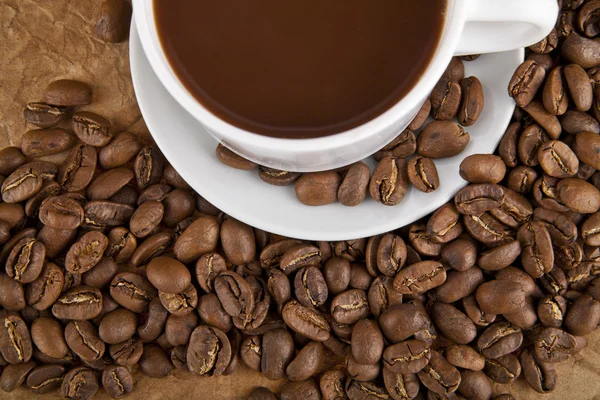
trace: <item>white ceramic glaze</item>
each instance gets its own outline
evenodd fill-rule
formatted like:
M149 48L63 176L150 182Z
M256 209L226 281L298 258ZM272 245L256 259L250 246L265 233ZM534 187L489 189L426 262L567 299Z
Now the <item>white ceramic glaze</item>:
M445 27L436 54L418 83L402 100L389 110L366 124L339 134L321 138L296 140L273 138L250 133L227 123L212 114L198 103L179 81L171 68L161 47L154 21L153 0L133 0L135 18L143 47L155 72L170 94L218 140L237 153L262 165L290 171L309 172L336 168L359 160L375 152L392 139L407 126L444 71L453 55L497 52L520 48L537 42L547 35L555 24L558 8L556 0L448 0Z
M478 122L467 130L471 136L471 141L463 153L456 157L435 161L441 180L441 187L436 191L427 195L411 187L402 203L394 207L384 206L369 198L357 207L350 208L337 204L320 207L306 207L296 199L293 186L277 187L266 184L258 178L256 171L241 171L229 168L218 161L214 153L218 142L204 131L203 126L173 99L157 78L142 49L136 29L132 25L130 43L131 72L138 102L146 123L155 140L169 161L189 184L209 201L226 213L246 223L264 230L291 237L315 240L339 240L359 238L390 231L410 223L432 212L451 198L457 190L465 184L458 173L460 161L469 154L493 152L508 124L514 109L514 102L507 94L507 86L513 72L523 59L523 50L485 55L473 62L465 63L467 75L475 75L483 82L486 105ZM370 157L366 162L373 168L374 162Z

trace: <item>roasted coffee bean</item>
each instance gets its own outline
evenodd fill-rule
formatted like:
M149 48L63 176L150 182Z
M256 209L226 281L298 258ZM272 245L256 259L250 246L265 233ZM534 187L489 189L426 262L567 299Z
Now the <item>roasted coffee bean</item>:
M152 344L146 344L143 348L142 356L139 360L139 365L140 369L145 375L156 378L162 378L168 376L174 368L167 354L158 345Z
M299 382L289 381L282 386L280 396L281 400L300 400L304 399L309 400L318 400L322 399L318 384L312 379L307 379Z
M396 276L394 282L394 287L400 294L410 294L414 295L423 293L444 283L446 279L446 272L441 263L434 261L425 261L408 266L401 270Z
M337 193L342 181L340 176L334 171L324 171L304 174L295 182L295 193L300 202L309 206L320 206L332 203L337 200Z
M379 363L366 365L358 363L350 353L346 358L346 362L345 364L348 375L353 379L360 381L370 381L376 379L380 374L381 370L381 366Z
M216 248L219 237L219 233L220 227L217 219L211 216L202 216L197 219L183 232L174 245L174 252L178 260L184 263L188 263L194 261L199 258L202 254L210 252Z
M20 166L26 163L27 159L26 158L18 147L9 147L11 146L3 148L5 149L0 150L0 175L8 176L16 170Z
M287 276L301 268L313 265L318 265L321 260L321 254L319 249L314 246L306 244L299 244L288 247L286 242L286 245L280 247L286 247L285 251L280 259L280 268ZM261 264L273 265L273 262L267 261L263 264L261 260ZM278 251L275 248L271 250ZM268 246L263 253L269 248Z
M469 142L470 136L462 127L451 121L435 121L428 124L425 128L419 135L417 141L417 150L420 155L426 157L433 159L452 157L461 153Z
M384 341L383 336L376 322L374 321L365 319L357 322L352 329L352 339L351 344L352 354L355 360L361 364L376 364L381 358L384 346Z
M7 259L5 269L8 276L23 284L33 282L40 274L45 261L46 253L45 246L41 242L31 238L24 238L15 244L10 253Z
M458 82L450 79L446 77L442 77L438 82L432 91L430 96L431 102L431 116L437 120L450 120L456 116L461 103L462 89Z
M407 340L387 347L383 353L383 359L384 369L388 369L394 373L403 374L408 374L420 372L429 363L431 356L431 351L428 344L419 340Z
M531 349L527 349L520 354L520 362L522 367L523 375L525 379L533 389L540 393L549 393L555 389L557 379L556 372L551 364L544 363L537 360L534 353Z
M43 201L48 198L59 195L61 190L60 185L52 180L43 181L42 187L33 197L29 198L25 204L24 210L26 215L33 218L39 218L39 213L40 207ZM7 225L8 225L8 222L4 221Z
M324 400L344 399L348 398L345 391L346 381L347 377L343 370L339 369L333 369L325 372L321 375L320 380L320 387Z
M451 203L447 203L432 214L427 224L427 233L431 235L429 240L442 244L450 242L457 238L463 232L463 227L460 221L460 215L457 211L455 206ZM419 229L411 229L411 232L420 236L418 233ZM415 241L421 243L422 239L426 239L426 235ZM423 246L416 246L421 248L423 251ZM413 225L414 228L419 225Z
M132 13L132 7L126 0L105 0L101 5L99 10L95 27L95 34L98 39L111 43L116 43L125 40L128 34ZM111 394L111 397L116 398ZM122 393L118 398L124 394Z
M292 337L287 330L281 329L275 329L265 333L262 339L261 371L267 378L273 380L285 378L285 371L293 358L295 350Z
M191 335L186 358L189 370L193 373L199 375L206 375L217 376L221 375L230 362L231 356L231 349L229 341L225 333L215 328L203 326L198 326Z
M118 272L120 266L115 261L108 257L102 257L93 269L87 272L82 275L82 283L87 286L97 287L101 289L109 285Z
M365 253L367 241L366 239L357 239L353 240L349 240L336 242L335 245L334 252L337 257L341 257L346 259L351 262L361 262L365 260Z
M125 367L121 366L111 365L104 369L102 376L102 386L112 398L120 398L129 393L133 390L133 379L129 370Z
M175 189L167 195L163 202L164 206L164 216L162 220L162 223L169 227L175 227L182 221L191 216L195 208L195 200L193 195L189 191L180 189Z
M44 265L40 274L37 279L28 285L26 293L27 303L37 310L46 310L56 302L60 296L64 283L64 275L61 269L55 264L47 262ZM14 287L18 282L14 284L4 286L0 277L0 286L2 286L2 292L11 296L12 302L16 302L19 298L23 302L23 291L22 287ZM19 301L11 307L11 304L3 301L0 294L0 303L5 309L12 310L19 307Z
M552 243L549 232L541 222L528 222L520 228L517 237L521 245L522 252L521 259L524 268L533 278L538 278L552 269L554 262L554 253L552 250Z
M93 370L82 367L81 367L70 370L64 377L61 387L61 395L66 398L81 400L86 400L92 398L99 388L98 380Z
M402 303L402 295L396 292L393 288L393 278L380 276L373 281L368 292L368 302L372 313L378 318L383 313L396 304Z
M218 298L213 292L200 297L198 307L198 312L203 322L209 325L219 329L227 333L233 326L232 317L226 312Z
M507 178L507 187L516 192L522 194L530 193L532 190L534 184L538 177L538 175L536 171L530 167L521 165L510 171Z
M28 131L22 136L21 149L24 155L28 157L38 157L47 156L60 153L70 148L74 143L72 136L66 131L60 128L47 128Z
M21 386L24 382L27 376L32 370L36 365L32 360L28 362L23 362L16 364L12 364L8 365L4 368L0 377L0 389L5 392L9 393L14 391Z
M137 246L137 241L134 235L126 228L120 227L112 228L107 236L108 240L108 245L105 254L117 262L124 262L130 259Z
M480 285L476 292L476 299L478 304L483 312L491 314L503 314L518 311L525 304L527 293L521 284L507 280L495 280L484 283Z
M153 259L148 265L146 274L148 279L154 287L161 291L169 293L178 293L184 291L191 283L191 275L186 266L175 259L170 257L162 256Z
M164 231L155 234L145 239L137 248L131 256L129 264L134 267L139 267L149 262L155 257L162 255L167 249L171 248L173 241L173 231Z
M485 358L472 347L467 345L451 345L445 349L444 355L449 363L459 368L475 371L482 371L485 365Z
M593 94L592 85L588 76L584 69L580 66L576 64L571 64L566 66L565 66L563 70L566 84L568 88L571 100L578 111L586 112L592 107Z
M307 267L297 271L294 281L294 286L296 298L304 307L318 307L324 304L327 299L328 293L328 288L322 273L317 267Z
M261 179L265 182L272 185L279 186L287 186L292 184L303 174L296 172L291 172L279 170L262 166L258 166L258 174Z
M591 214L597 212L600 208L600 191L591 184L578 178L566 178L558 182L556 186L558 198L572 211L584 214Z
M333 319L339 323L348 324L352 324L367 316L370 310L366 292L363 290L355 289L351 289L337 295L332 301L331 306L331 312Z
M453 57L450 62L443 75L442 76L450 80L457 82L461 81L465 76L465 69L463 63L459 57Z
M555 295L553 296L546 296L539 301L537 309L537 313L541 323L546 327L560 328L562 326L565 315L567 311L567 302L561 295Z
M425 157L418 156L411 159L408 163L408 180L419 190L428 193L437 189L440 183L436 167L432 160Z
M214 283L215 291L223 307L228 314L233 317L237 317L247 321L251 316L255 303L255 301L252 289L246 280L238 274L232 271L225 271L215 278Z
M28 199L35 195L42 187L42 176L29 164L25 164L17 169L4 180L1 185L2 201L9 203L17 203Z
M574 354L576 346L576 342L575 337L566 332L556 328L546 328L536 337L534 345L535 354L539 361L553 363L566 361L570 355Z
M245 364L250 368L256 371L260 371L261 366L262 348L261 346L262 342L262 336L250 336L245 339L242 344L240 351L241 357Z
M62 358L66 356L69 349L65 341L63 328L58 321L52 318L42 317L34 320L31 325L31 337L33 342L40 351L49 357Z
M460 371L461 381L458 390L459 393L469 399L491 399L493 392L491 380L481 371L475 371L466 370Z
M80 285L80 286L70 290L59 297L52 307L52 312L55 317L60 319L81 320L87 320L95 318L102 312L102 295L99 289Z
M137 184L140 190L144 189L150 185L158 183L163 173L165 162L164 157L157 147L153 146L146 146L140 150L134 161L134 166L133 166Z
M556 140L552 140L541 146L538 151L538 160L545 173L556 178L565 178L573 176L576 174L579 168L579 161L574 153L567 145L560 141Z
M92 103L92 89L86 84L79 81L63 79L55 81L49 84L44 91L43 96L46 103L56 106L73 106L86 105Z
M518 152L519 158L523 164L533 167L539 165L538 150L549 140L544 130L538 124L532 124L527 127L519 137L518 146Z
M248 264L255 258L256 250L256 245L253 228L239 221L232 218L227 218L221 225L220 237L225 257L232 263L238 265Z
M584 336L594 331L600 321L600 303L590 296L586 294L575 300L568 310L564 319L566 329L572 334L578 336Z
M286 368L286 376L292 381L303 381L317 374L324 359L325 348L321 342L312 341L302 348L298 354L293 359Z
M460 85L462 89L462 99L457 118L459 123L464 126L470 126L476 123L479 118L484 107L484 96L482 84L477 77L472 76L461 80L460 81Z
M377 249L377 266L380 272L388 276L395 276L397 272L404 267L406 260L406 246L401 237L393 234L387 234L382 237L379 245Z
M485 372L487 376L496 382L501 383L510 383L517 379L521 373L521 366L516 356L512 354L508 354L497 359L486 359L485 366Z
M377 399L385 399L389 396L385 388L380 386L374 382L360 382L362 381L348 379L346 383L345 388L346 394L349 399L359 399L364 400L372 398Z
M525 60L516 70L509 84L508 91L510 96L514 98L519 107L525 107L532 101L543 83L546 75L545 70L533 60Z
M504 201L504 191L501 186L493 184L473 184L467 186L459 191L455 196L454 201L457 211L462 214L473 215L480 215L487 211L500 207Z
M66 159L62 162L57 178L57 182L61 185L63 189L69 192L76 192L84 189L88 186L92 179L96 169L97 159L97 152L95 148L84 144L80 144L73 147Z
M122 188L108 199L108 200L113 202L118 203L134 206L137 204L139 196L137 189L132 186L125 186Z
M458 271L465 271L471 268L475 265L477 258L477 248L474 242L469 240L459 238L449 243L442 248L441 253L441 259L443 263Z
M472 295L466 297L462 299L462 303L465 310L465 312L474 323L479 326L487 326L495 321L496 315L492 313L487 313L482 310L476 300L476 296Z
M86 144L93 146L100 147L106 145L112 138L113 134L110 122L103 117L91 112L81 111L73 114L73 120L72 128L78 138Z
M109 349L110 355L116 364L126 366L132 366L136 364L140 359L144 350L144 346L141 340L135 337L133 337L128 340L124 342L110 345Z
M431 317L433 321L439 329L447 338L456 343L461 344L467 344L474 340L477 334L475 325L468 317L452 305L438 301L433 304L431 308Z
M557 29L553 29L548 36L547 36L539 42L533 45L529 46L529 49L534 52L540 54L546 54L552 52L557 47L558 41L558 34L556 30Z
M566 84L563 75L563 68L559 66L551 70L548 74L543 91L543 102L544 106L549 113L556 115L563 115L567 110L569 102L566 91Z
M78 202L65 196L54 196L46 198L41 204L39 214L40 221L49 227L64 230L72 230L77 228L84 220L84 210Z
M247 400L278 400L278 398L272 391L267 388L263 387L258 387L254 389L253 390L248 397Z
M282 311L283 318L287 325L296 332L304 336L313 340L322 342L328 339L330 335L330 328L329 324L325 318L315 310L304 306L293 299L285 305ZM345 309L341 311L341 305L334 309L335 299L332 303L332 314L334 314L334 319L341 312L347 312ZM365 294L364 306L368 307ZM352 291L347 291L338 296L338 297L343 295ZM333 311L339 311L335 315ZM365 314L363 313L358 319Z
M99 232L88 232L70 248L66 256L65 263L65 269L72 273L82 274L93 268L101 259L108 245L108 238L103 234Z
M380 161L382 158L387 157L398 158L400 159L409 157L415 153L417 148L416 136L413 130L418 128L411 129L409 124L409 128L403 131L395 138L378 152L373 155L376 161ZM429 106L421 110L418 114L422 116L421 126L425 121L430 109L431 104L428 99L424 106ZM427 114L420 114L425 112L426 110Z
M448 271L445 283L435 289L435 294L436 298L441 301L447 303L452 303L468 296L475 292L475 291L480 284L484 282L484 277L480 268L477 267L473 267L464 271Z
M595 118L588 114L574 110L568 110L561 118L560 122L565 132L574 135L584 131L596 133L600 133L600 123Z
M156 289L151 285L149 281L142 276L134 273L124 272L116 275L113 279L110 285L110 295L118 304L133 312L144 312L150 302L157 294Z
M262 267L265 268L274 267L278 267L284 254L290 249L294 247L300 243L299 241L292 239L285 239L280 241L274 242L266 246L262 251L259 258ZM300 252L302 251L295 250L295 252Z
M556 186L558 182L557 178L550 177L546 175L544 175L536 181L533 188L533 192L534 198L538 204L545 208L560 212L565 212L570 209L559 199Z
M165 327L165 334L169 343L173 346L178 346L187 344L193 330L198 324L198 317L196 313L190 313L182 316L170 315L167 320Z
M572 148L580 162L585 163L596 169L600 169L600 157L597 156L600 154L600 135L592 132L581 132L576 135Z
M53 391L61 386L66 370L65 367L57 364L51 364L47 365L41 365L32 369L27 376L26 384L31 391L41 394Z
M500 157L488 154L475 154L467 157L460 163L460 173L461 177L471 183L499 183L504 178L507 168Z
M128 132L124 132L119 134L109 143L98 151L98 161L101 167L107 170L118 167L123 166L137 155L141 148L141 145L134 134Z
M328 289L332 294L336 295L346 290L350 284L351 274L351 269L350 262L344 258L336 257L331 257L325 264L323 271L323 275ZM273 287L281 287L282 284L278 284L278 278L273 278ZM269 287L271 287L271 275L269 278ZM273 291L271 296L274 296ZM279 300L277 303L280 304Z
M407 304L397 304L390 307L387 311L383 312L379 318L379 325L385 337L392 343L397 343L408 338L426 326L429 322L427 315L417 306L408 302Z
M232 168L243 170L253 170L257 169L257 164L251 161L244 158L221 144L218 144L216 151L216 155L219 160L224 164Z
M384 383L389 395L395 400L410 399L415 398L418 393L420 384L416 374L397 374L387 368L383 368L382 372Z
M566 215L550 210L542 208L536 208L533 215L533 220L539 222L546 227L551 237L552 244L556 246L563 246L573 243L577 238L577 226Z
M210 293L214 292L214 280L219 274L227 269L227 264L224 258L216 253L206 253L199 258L196 264L196 277L200 286L205 292Z
M540 102L535 100L523 108L535 122L540 125L551 139L558 139L562 131L562 127L556 116L548 112Z
M41 128L50 128L62 122L67 113L67 109L64 107L55 106L41 102L32 102L27 104L24 110L24 120Z
M106 200L115 194L132 180L134 176L133 172L130 169L121 167L122 168L115 168L107 171L95 178L87 188L87 198L90 200Z
M369 184L369 192L372 198L382 204L390 206L399 204L404 197L408 188L408 183L407 164L405 160L388 157L383 157L374 171Z
M0 310L0 352L5 360L12 364L27 362L31 359L33 349L32 342L29 330L26 324L20 316L14 312L7 312L4 310Z
M427 227L421 224L414 224L410 226L409 235L409 239L412 246L419 254L432 257L436 257L441 253L442 245L438 242L441 236L437 235L436 236L429 234Z
M587 246L600 246L600 213L595 213L585 220L581 226L581 234L582 238Z
M109 344L115 344L123 342L131 338L136 331L138 322L138 318L136 314L124 308L119 308L104 316L99 326L99 337L105 342Z
M171 314L180 316L185 315L193 311L196 307L198 303L198 296L197 291L193 285L189 285L184 291L177 293L167 293L159 290L158 294L162 304Z
M507 322L498 322L489 326L480 336L477 342L478 350L486 357L492 359L496 359L502 356L513 352L520 347L523 340L523 336L521 330L513 326Z
M91 229L102 230L106 228L121 225L130 219L134 212L134 207L125 204L121 204L109 201L90 201L85 205L84 212L84 218L83 225Z
M430 353L430 362L425 366L423 370L419 371L418 375L421 381L427 388L436 393L443 395L455 392L458 389L461 379L459 371L437 352L432 350Z
M358 162L352 165L344 177L337 191L337 199L342 205L354 207L363 202L366 196L370 179L370 169L364 162Z
M88 321L72 321L65 327L65 336L66 342L71 350L84 361L91 362L101 359L105 351L105 343L99 338L97 328Z

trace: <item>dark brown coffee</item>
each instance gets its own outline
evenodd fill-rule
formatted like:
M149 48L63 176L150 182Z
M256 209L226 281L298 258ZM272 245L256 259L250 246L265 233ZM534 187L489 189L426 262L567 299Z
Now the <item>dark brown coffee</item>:
M258 1L232 0L225 2L186 0L177 1L155 0L154 5L159 36L170 64L185 87L201 104L218 117L240 128L267 136L287 138L314 138L340 133L363 124L387 111L411 90L428 65L436 50L444 24L446 0L378 0L374 1L350 0L322 1L318 0Z

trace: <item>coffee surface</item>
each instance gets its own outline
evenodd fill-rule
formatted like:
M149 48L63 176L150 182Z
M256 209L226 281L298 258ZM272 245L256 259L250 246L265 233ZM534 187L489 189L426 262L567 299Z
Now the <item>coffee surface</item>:
M159 37L170 64L185 87L209 111L229 123L246 130L268 136L290 138L314 138L342 132L363 124L385 112L409 92L427 67L435 52L443 29L446 0L254 0L223 0L219 1L197 0L155 0L154 6Z

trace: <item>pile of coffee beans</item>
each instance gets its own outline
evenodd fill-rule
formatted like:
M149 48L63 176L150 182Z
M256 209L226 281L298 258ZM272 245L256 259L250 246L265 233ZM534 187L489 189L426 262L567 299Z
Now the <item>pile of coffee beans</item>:
M42 95L44 101L26 105L25 120L41 128L24 133L21 146L0 150L0 266L0 390L10 392L24 385L37 394L59 390L64 398L89 399L101 388L116 399L132 391L136 371L157 378L182 374L207 376L230 375L243 364L271 379L288 379L278 396L264 388L255 388L249 399L400 399L425 398L512 399L510 394L493 393L492 382L509 383L522 377L536 392L549 393L559 384L554 365L574 357L600 322L600 171L600 96L597 70L600 66L600 44L592 39L600 28L594 16L600 8L600 1L564 3L557 31L533 47L508 88L520 105L496 155L472 155L460 163L460 175L471 183L432 215L397 231L362 239L334 242L308 242L270 234L228 217L191 190L153 144L142 143L130 132L115 133L108 119L80 108L92 103L93 91L84 83L67 79L51 83ZM295 181L294 174L259 171L266 180L281 184ZM341 181L364 179L364 167L352 167ZM240 167L252 165L219 148L220 155ZM399 195L391 184L378 194L390 202ZM65 151L69 153L59 166L42 159ZM381 155L390 163L407 163L393 155ZM305 177L336 180L326 174Z
M376 202L389 206L395 206L402 201L410 185L427 194L439 188L440 182L435 164L432 160L458 156L469 143L470 137L464 128L473 125L478 119L484 107L484 95L481 83L475 76L465 77L463 60L470 61L478 58L470 56L459 58L455 57L410 125L388 144L372 156L378 163L372 174L369 167L363 161L335 170L303 174L278 170L258 165L238 155L219 143L215 153L221 162L233 168L244 170L258 170L259 177L268 184L280 186L294 185L296 196L301 203L310 206L322 206L338 201L345 206L356 206L364 201L368 193ZM434 119L427 123L429 115Z

